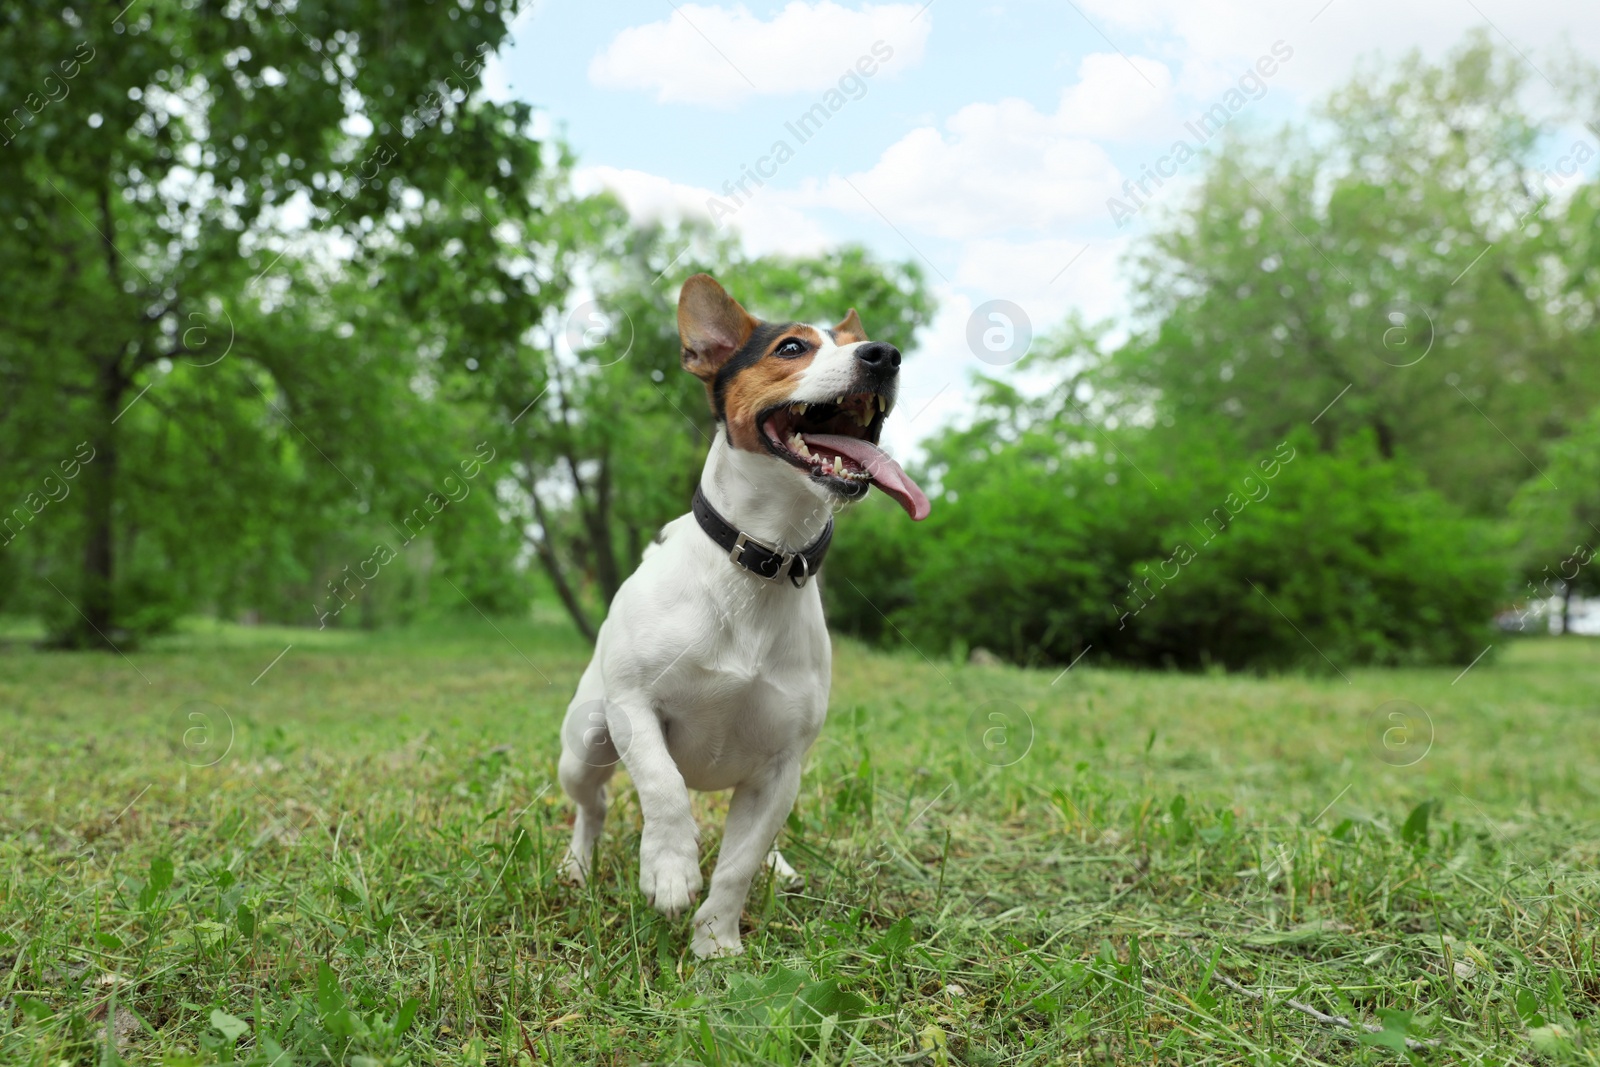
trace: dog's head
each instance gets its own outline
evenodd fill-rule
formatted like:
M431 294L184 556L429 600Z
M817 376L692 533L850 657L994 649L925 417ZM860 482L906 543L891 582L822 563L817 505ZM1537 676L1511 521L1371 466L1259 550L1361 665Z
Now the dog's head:
M733 448L772 459L775 476L794 479L822 497L850 502L864 497L874 484L896 500L916 521L926 517L931 507L923 491L876 443L896 398L901 354L890 343L869 341L854 308L832 329L795 322L771 324L754 318L707 274L689 277L681 291L678 312L683 367L705 383L711 407Z

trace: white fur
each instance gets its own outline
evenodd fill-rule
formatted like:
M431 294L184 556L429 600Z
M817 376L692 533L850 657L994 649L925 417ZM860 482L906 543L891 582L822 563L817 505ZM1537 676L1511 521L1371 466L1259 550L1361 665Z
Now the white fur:
M855 342L840 346L833 344L826 329L813 326L821 341L821 345L804 372L798 377L795 388L789 398L791 402L824 403L859 387L859 365L855 354L862 342ZM894 378L879 388L890 407L896 396L898 379Z
M572 842L562 868L569 879L582 884L606 814L605 786L619 757L638 791L644 821L640 860L640 887L656 909L672 917L682 913L701 890L696 827L687 790L734 790L710 891L693 917L692 950L700 957L740 953L740 914L753 879L765 862L784 880L795 874L772 847L798 793L802 760L825 721L832 657L817 582L797 589L785 578L770 582L736 567L687 514L666 525L663 537L618 591L566 717L559 779L578 807ZM804 473L775 457L736 450L719 429L700 482L707 498L728 521L750 535L794 552L815 540L837 506L838 499ZM822 401L848 389L838 372L852 371L854 346L825 346L797 384L794 399Z

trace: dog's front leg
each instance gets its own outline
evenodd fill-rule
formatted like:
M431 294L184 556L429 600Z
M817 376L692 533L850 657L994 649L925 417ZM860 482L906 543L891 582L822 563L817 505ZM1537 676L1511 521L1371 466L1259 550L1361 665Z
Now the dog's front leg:
M698 830L692 815L687 787L666 745L662 724L647 693L640 692L614 698L606 708L608 727L636 789L644 822L640 853L640 887L650 904L666 916L675 917L685 911L703 885L698 863Z
M800 759L783 756L757 777L740 784L733 790L723 840L708 897L696 913L691 948L698 957L737 955L743 951L738 926L752 880L765 863L778 833L791 811L799 789L801 772Z

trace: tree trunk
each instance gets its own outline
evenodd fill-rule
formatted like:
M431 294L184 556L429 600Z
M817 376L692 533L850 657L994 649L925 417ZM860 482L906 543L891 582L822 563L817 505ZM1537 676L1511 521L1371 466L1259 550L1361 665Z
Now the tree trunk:
M88 442L95 452L84 468L85 536L79 623L67 638L76 647L112 649L116 617L114 590L115 567L114 510L117 459L114 422L118 418L127 383L120 373L119 360L112 358L100 368L95 391L95 422Z
M1377 442L1382 458L1386 460L1393 460L1395 455L1395 435L1392 427L1384 419L1378 419L1373 422L1377 437Z
M537 557L549 577L565 609L581 634L592 644L597 640L597 631L588 618L561 569L560 563L546 533L543 537L533 543Z
M594 487L595 496L590 527L592 551L594 555L597 575L608 607L620 587L621 579L611 528L611 473L608 449L601 453L598 475Z
M1571 606L1576 583L1571 581L1563 583L1561 617L1561 631L1563 635L1570 633Z
M524 538L531 543L542 566L551 580L560 600L577 628L589 642L594 643L597 638L597 630L588 618L563 570L552 539L551 525L536 487L536 468L525 449L524 457L525 479L524 486L530 497L539 529L539 537L535 539L524 533Z
M116 624L114 511L117 464L115 423L120 416L122 399L131 381L122 368L127 346L117 346L94 368L92 425L88 442L94 453L83 472L85 535L82 583L78 591L77 620L63 637L73 647L113 650ZM116 232L109 185L101 185L96 191L96 200L101 219L100 231L108 281L114 293L121 290L120 266L113 236Z

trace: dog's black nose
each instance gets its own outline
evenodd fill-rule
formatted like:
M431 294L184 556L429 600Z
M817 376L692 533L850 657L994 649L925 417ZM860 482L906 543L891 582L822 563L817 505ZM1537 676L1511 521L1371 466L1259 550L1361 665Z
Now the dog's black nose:
M870 370L879 374L893 373L901 364L901 354L895 346L886 342L868 342L860 345L855 352L856 358Z

